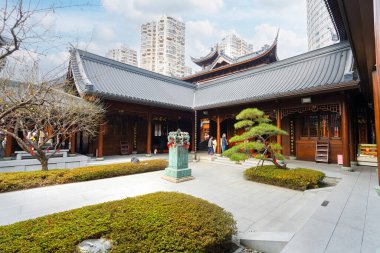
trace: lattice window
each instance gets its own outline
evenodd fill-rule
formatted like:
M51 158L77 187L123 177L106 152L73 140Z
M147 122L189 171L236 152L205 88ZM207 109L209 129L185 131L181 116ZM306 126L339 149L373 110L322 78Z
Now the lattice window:
M295 113L315 112L316 112L320 111L338 113L341 114L341 111L340 104L325 104L321 105L314 105L304 106L292 108L285 108L281 109L281 118L282 118Z

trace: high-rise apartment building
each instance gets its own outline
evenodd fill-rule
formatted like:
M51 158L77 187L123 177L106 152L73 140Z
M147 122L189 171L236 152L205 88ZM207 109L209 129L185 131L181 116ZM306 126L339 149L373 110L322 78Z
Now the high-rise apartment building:
M126 45L121 45L120 47L115 49L111 49L106 53L106 57L117 61L135 66L138 66L137 55L137 51L130 48Z
M191 67L185 66L184 69L184 76L188 76L192 75L193 71Z
M185 75L185 24L171 17L163 16L157 21L150 22L142 25L141 28L141 40L140 63L140 67L154 72L169 76L182 77Z
M324 0L307 0L307 23L308 45L308 49L309 51L324 47L332 44L337 42L338 40L331 18L329 14L326 6Z
M215 47L217 47L219 51L222 51L227 55L234 58L237 57L248 54L252 52L253 52L253 45L248 43L248 42L240 38L235 34L231 33L222 39L222 41L216 44Z

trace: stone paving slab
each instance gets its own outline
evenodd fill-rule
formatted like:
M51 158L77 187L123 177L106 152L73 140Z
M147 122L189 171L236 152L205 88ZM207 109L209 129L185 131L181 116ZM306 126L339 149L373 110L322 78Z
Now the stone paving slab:
M355 172L348 173L344 172L341 173L342 179L332 192L328 197L329 204L325 207L320 206L302 228L292 239L287 245L282 252L361 252L365 253L376 252L380 247L380 217L379 213L380 203L380 199L373 189L377 182L374 178L377 177L375 169L362 166L364 167L355 167Z

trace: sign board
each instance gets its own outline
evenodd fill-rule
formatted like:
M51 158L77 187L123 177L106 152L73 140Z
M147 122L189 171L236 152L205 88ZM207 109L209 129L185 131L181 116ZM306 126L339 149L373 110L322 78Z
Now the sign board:
M343 155L339 154L338 156L337 154L337 160L338 162L337 161L338 165L343 165Z

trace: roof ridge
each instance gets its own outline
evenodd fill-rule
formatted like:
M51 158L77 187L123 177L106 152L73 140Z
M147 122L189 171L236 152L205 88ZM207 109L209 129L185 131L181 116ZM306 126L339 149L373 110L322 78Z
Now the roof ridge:
M349 43L345 41L338 43L323 48L312 51L306 52L302 54L298 55L282 60L277 61L266 65L256 67L250 70L229 75L222 79L207 81L198 86L198 89L204 89L213 86L217 85L222 82L230 81L236 79L240 79L250 75L259 73L271 70L282 67L299 62L308 61L317 57L320 57L329 53L336 51L342 51L349 47Z
M196 88L196 85L179 79L157 73L141 68L128 64L117 61L103 56L86 51L81 49L75 48L73 49L84 54L81 56L87 58L90 60L92 60L105 65L109 65L113 67L115 67L135 73L147 76L152 78L170 82L170 83L191 88Z

